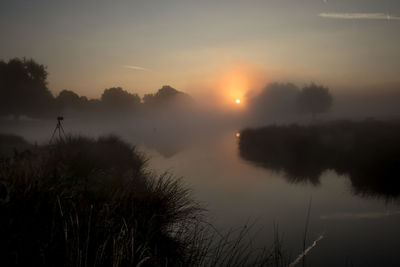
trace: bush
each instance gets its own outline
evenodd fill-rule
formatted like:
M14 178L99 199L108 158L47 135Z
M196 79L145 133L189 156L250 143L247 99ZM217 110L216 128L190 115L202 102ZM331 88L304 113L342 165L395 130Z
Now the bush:
M281 241L277 235L272 250L253 248L249 228L245 225L239 233L234 231L222 235L203 218L203 210L190 196L190 191L183 186L181 180L167 173L157 176L146 169L146 158L133 147L114 136L102 137L95 139L78 136L67 138L52 145L20 147L14 150L13 156L0 159L0 234L2 238L0 245L0 253L1 263L6 266L182 266L287 266L288 262L281 248ZM12 137L4 140L24 140Z
M201 208L190 198L189 191L183 187L180 181L167 174L157 176L145 170L146 159L132 147L115 137L101 137L96 140L83 137L69 137L65 141L32 149L30 153L16 153L10 160L2 160L0 176L1 187L0 194L0 233L2 240L0 247L2 263L7 266L86 266L167 265L181 265L185 263L186 247L176 233L180 233L200 215Z
M306 126L293 125L285 126L270 126L257 129L244 129L240 136L239 146L240 154L243 158L262 166L279 171L283 171L290 182L300 182L307 181L318 185L320 176L325 170L333 170L340 174L345 174L349 176L355 193L389 197L396 197L400 195L400 138L400 122L395 121L389 122L383 122L372 120L366 120L361 122L337 121Z
M33 147L31 145L23 138L19 136L10 134L0 134L0 159L6 159L12 157L16 152L21 151L25 151Z

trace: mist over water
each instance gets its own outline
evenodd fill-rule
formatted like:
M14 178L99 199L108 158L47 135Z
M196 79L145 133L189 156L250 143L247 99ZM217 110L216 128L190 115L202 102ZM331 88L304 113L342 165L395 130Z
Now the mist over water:
M0 266L234 266L400 266L400 77L400 0L304 1L257 0L205 0L97 1L1 0L0 6L0 187Z
M400 96L394 86L378 91L347 91L312 83L303 86L288 82L271 82L264 86L235 77L234 81L242 86L224 88L217 84L215 90L206 88L197 97L166 86L141 98L120 88L111 88L99 100L89 100L72 92L58 95L40 115L28 110L13 111L1 118L0 133L23 136L30 143L47 144L56 128L56 116L63 115L62 125L66 134L96 137L113 134L138 147L149 158L147 169L161 173L168 171L181 178L192 189L196 200L208 208L207 216L219 231L227 231L255 223L250 233L256 246L274 243L274 223L283 235L285 247L293 259L303 251L303 235L308 203L312 199L307 245L322 235L323 239L318 242L307 257L307 263L319 266L339 266L347 260L363 266L389 265L395 262L400 233L397 226L400 221L400 211L398 173L399 144L398 140L400 108L397 104Z

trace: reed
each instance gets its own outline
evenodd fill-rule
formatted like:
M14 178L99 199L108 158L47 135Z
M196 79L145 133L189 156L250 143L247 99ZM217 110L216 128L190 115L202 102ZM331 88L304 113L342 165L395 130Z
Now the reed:
M148 169L146 157L135 148L114 136L101 137L96 139L79 136L71 136L50 145L30 146L27 150L15 151L12 156L1 158L0 185L0 234L2 238L0 244L0 252L1 264L5 266L157 266L283 266L288 265L281 247L281 241L277 234L274 246L269 249L259 249L253 246L253 238L250 234L251 225L247 225L242 229L222 234L206 221L204 209L191 197L191 190L184 186L183 181L169 173L155 174Z

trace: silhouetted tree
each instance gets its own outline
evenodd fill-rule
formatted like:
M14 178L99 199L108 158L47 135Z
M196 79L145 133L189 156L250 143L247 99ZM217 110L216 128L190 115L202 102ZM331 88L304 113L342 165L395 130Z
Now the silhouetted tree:
M270 119L285 118L291 115L295 114L295 106L296 100L299 94L299 88L295 85L291 83L270 83L257 95L250 100L250 108L249 110L251 118L263 121Z
M188 95L175 89L168 85L164 85L162 88L157 91L157 93L153 94L145 94L143 98L144 103L148 105L151 105L160 106L173 103L174 104L179 104L176 102L184 103L191 102L192 98Z
M88 102L88 108L92 110L93 109L99 109L102 103L101 102L99 99L89 99Z
M321 113L327 112L331 108L333 100L332 96L330 93L328 88L312 83L302 89L297 100L298 100L298 106L301 111L306 112L311 114L313 119L315 118L316 114Z
M32 59L25 59L14 58L6 62L4 61L0 61L0 115L12 115L16 117L21 115L34 116L43 116L53 108L54 98L48 89L46 80L48 74L45 66L37 63Z
M74 92L69 90L62 90L56 98L56 101L59 107L63 109L71 108L74 109L81 109L86 107L88 103L88 99L84 96L80 96Z
M105 89L101 97L101 101L103 106L107 108L111 108L115 110L124 110L133 108L138 105L140 104L140 98L137 94L133 94L128 92L124 90L120 87L112 87L114 88Z

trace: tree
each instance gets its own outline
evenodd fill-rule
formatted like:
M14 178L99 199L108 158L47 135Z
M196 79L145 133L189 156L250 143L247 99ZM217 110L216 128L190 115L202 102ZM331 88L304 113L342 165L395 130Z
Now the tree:
M120 87L115 87L111 88L105 89L101 97L101 101L103 105L103 106L117 110L134 108L136 106L141 103L140 102L140 97L136 94L132 94L124 90Z
M74 92L69 90L62 90L56 98L56 101L59 106L64 109L69 108L77 109L81 109L87 106L88 101L86 97L84 96L80 96Z
M313 83L309 85L304 87L301 91L298 97L298 106L300 110L307 113L311 113L313 119L315 118L316 114L325 112L329 111L332 105L333 100L332 96L329 91L329 88L319 85Z
M192 102L192 98L188 95L184 93L179 91L168 85L164 85L162 88L157 91L157 93L153 94L145 94L143 98L144 103L148 105L160 106L167 105L178 105L182 104L191 103Z
M14 58L7 62L3 61L0 61L0 115L13 115L17 117L21 115L34 116L42 116L47 113L53 108L54 98L47 87L47 76L48 74L45 66L37 63L32 59L24 59Z
M259 122L264 122L267 120L286 119L291 116L295 114L295 103L300 91L298 87L291 83L278 83L270 83L257 95L250 99L250 107L249 111L252 118L261 121Z

